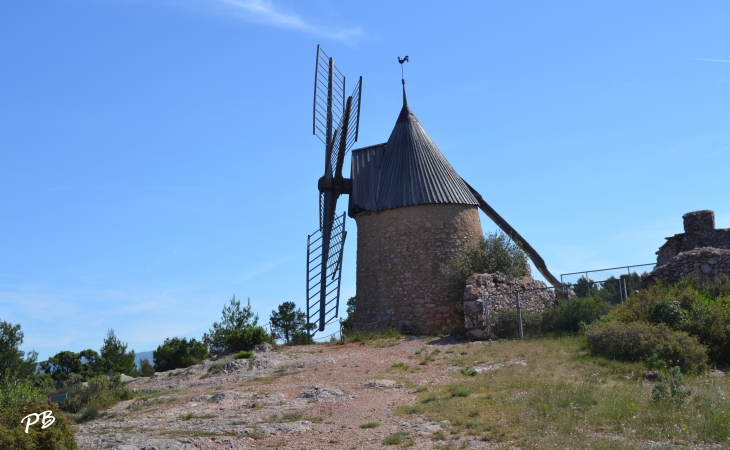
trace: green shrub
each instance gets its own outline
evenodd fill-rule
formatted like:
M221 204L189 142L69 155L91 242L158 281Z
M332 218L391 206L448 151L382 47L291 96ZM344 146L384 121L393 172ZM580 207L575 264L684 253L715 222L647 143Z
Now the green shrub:
M683 332L675 331L663 324L654 325L643 322L624 323L617 321L607 321L588 328L586 332L586 341L591 352L611 358L633 361L645 360L654 356L671 364L679 366L684 372L697 372L706 368L707 358L706 348L695 337Z
M504 310L490 314L490 330L493 336L499 338L515 338L519 337L519 330L518 311L515 309ZM541 335L541 314L528 311L522 309L522 325L524 337L535 337Z
M410 436L407 432L397 432L386 437L382 442L382 445L399 445Z
M249 359L253 356L253 352L249 351L241 351L235 355L235 359Z
M651 402L655 404L669 402L677 405L681 405L687 397L691 396L691 390L684 387L683 382L683 377L680 368L676 366L669 369L668 374L658 373L657 381L652 391Z
M49 403L42 392L27 382L23 381L15 385L5 383L0 388L0 448L10 450L36 449L41 450L69 450L77 448L73 427L66 416L57 404ZM42 419L28 428L28 434L25 433L26 422L21 423L21 419L32 413L41 413L50 409L55 420L51 426L42 429Z
M589 325L598 320L609 312L614 306L598 298L576 298L571 300L569 305L567 300L563 299L559 299L557 305L551 308L547 308L542 314L541 321L541 331L545 334L561 334L579 331L581 322L587 325Z
M469 395L469 391L466 387L458 385L450 385L449 388L449 392L452 397L468 397Z
M140 361L140 367L139 372L140 376L145 377L152 377L154 374L154 368L150 362L147 358L145 358Z
M463 295L466 285L467 278L476 273L490 273L499 272L503 274L521 278L531 273L530 267L526 253L501 231L488 233L483 237L477 243L461 248L455 257L447 264L441 266L441 271L447 280L449 295L454 303L454 309L462 314L463 300Z
M90 417L93 413L89 408L98 410L107 408L122 400L134 399L135 393L127 388L124 382L122 382L119 375L110 379L107 375L100 375L88 381L88 385L84 385L83 379L77 375L73 374L68 380L58 383L55 393L66 393L68 398L60 402L59 405L62 410L73 414L81 412L81 416L77 420L82 417L86 420L90 420Z
M470 367L465 367L460 370L460 371L463 375L473 377L477 375L478 373L474 368Z
M270 342L271 338L266 329L260 326L248 325L242 328L231 330L227 333L225 340L225 344L228 349L235 351L250 351L254 346L263 342Z
M709 360L722 365L730 365L730 279L722 275L713 281L694 279L686 279L674 284L666 284L658 283L642 290L637 294L631 295L625 304L619 306L610 313L611 317L623 322L643 321L653 323L663 323L675 330L684 331L698 338L701 343L706 346Z
M188 367L199 363L208 356L207 348L205 344L193 338L189 341L185 338L181 339L176 337L171 339L166 339L153 353L154 369L159 372Z
M379 427L379 423L375 422L369 422L360 425L360 428L365 429L374 428Z

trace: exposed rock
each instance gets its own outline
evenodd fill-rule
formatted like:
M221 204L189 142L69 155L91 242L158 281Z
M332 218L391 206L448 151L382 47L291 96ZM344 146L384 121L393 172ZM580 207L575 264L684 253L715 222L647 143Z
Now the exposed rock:
M298 422L282 423L269 423L259 424L257 428L260 434L283 434L306 431L310 430L310 421L296 421Z
M273 351L273 347L268 343L263 342L265 343L256 344L253 348L254 351L261 352L269 352Z
M384 389L393 388L402 388L404 385L396 382L392 380L381 379L377 380L372 380L368 381L365 385L366 388L386 388Z
M725 373L724 372L719 370L714 369L709 371L708 375L714 377L725 377Z
M260 404L269 405L277 405L285 402L286 398L285 398L284 394L278 392L271 394L264 394L256 396L256 402Z
M201 403L206 402L210 400L212 396L210 395L199 395L189 400L188 403Z
M241 393L234 391L225 391L214 394L210 399L212 401L218 403L234 400L243 397Z
M307 390L299 394L299 398L313 399L321 402L336 401L347 398L351 398L352 396L344 394L343 392L337 389L327 387L320 385L315 385Z
M249 364L248 360L234 360L224 364L221 369L222 372L226 374L234 372L241 370L246 370L249 368Z
M126 382L134 381L138 378L134 377L133 377L123 374L121 374L120 377L121 381Z

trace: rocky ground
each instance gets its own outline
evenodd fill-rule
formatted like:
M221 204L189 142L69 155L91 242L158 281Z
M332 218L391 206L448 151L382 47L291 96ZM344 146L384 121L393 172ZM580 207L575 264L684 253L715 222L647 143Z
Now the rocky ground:
M449 383L458 367L451 367L447 361L420 366L418 371L406 372L392 366L411 361L417 351L448 347L455 349L482 343L457 343L448 338L412 337L342 345L317 345L279 348L271 351L255 352L251 359L236 359L231 355L188 368L159 373L150 378L140 378L127 382L130 388L139 392L137 398L119 403L97 419L79 426L77 441L82 449L108 448L121 450L236 449L270 447L299 449L342 448L381 448L383 439L396 432L408 432L414 448L433 448L444 441L433 440L436 433L448 433L449 421L432 422L406 415L394 415L396 407L416 402L417 386ZM474 448L485 447L487 443L476 441L457 441L452 444ZM496 364L480 370L497 370L502 365Z

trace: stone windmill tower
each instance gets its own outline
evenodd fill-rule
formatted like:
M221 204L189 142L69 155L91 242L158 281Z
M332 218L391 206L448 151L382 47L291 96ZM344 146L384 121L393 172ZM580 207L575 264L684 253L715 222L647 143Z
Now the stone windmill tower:
M357 222L357 304L355 321L359 323L377 322L377 328L396 327L422 334L440 331L456 323L445 280L440 270L440 264L449 262L462 246L477 242L482 234L478 210L479 202L442 154L409 107L403 82L403 105L387 143L353 150L351 172L353 184L348 213Z
M351 150L351 179L343 178L342 173L343 158L357 138L359 123L361 77L353 95L346 99L337 89L338 83L344 87L345 79L338 81L338 72L332 58L326 57L318 46L315 86L314 131L325 144L325 175L317 181L320 197L320 229L308 237L307 282L307 321L322 330L337 317L342 254L346 235L344 214L340 217L335 214L337 198L344 193L349 195L348 215L357 222L356 323L372 325L367 328L397 327L418 334L435 333L456 325L459 318L454 314L447 289L447 282L439 267L449 262L463 247L478 241L482 235L479 208L526 252L540 273L558 289L560 283L547 269L542 259L526 240L484 201L480 194L457 174L420 123L408 104L403 80L403 105L387 143ZM333 96L342 103L342 114L333 121ZM327 102L319 101L319 92L326 93ZM326 133L316 126L327 123ZM340 123L334 132L334 123Z

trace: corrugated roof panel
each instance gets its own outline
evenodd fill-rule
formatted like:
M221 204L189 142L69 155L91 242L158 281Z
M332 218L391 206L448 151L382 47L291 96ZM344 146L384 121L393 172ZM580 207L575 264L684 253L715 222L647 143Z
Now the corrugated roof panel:
M350 196L350 216L354 215L354 211L359 210L365 210L376 211L376 196L378 183L380 163L386 144L380 144L353 150L351 154L351 177L353 182L352 193Z
M380 175L375 199L377 211L415 205L444 203L478 205L478 202L466 185L451 166L420 124L408 105L404 105L399 116L395 127L387 143L380 162ZM353 178L357 177L353 170Z

